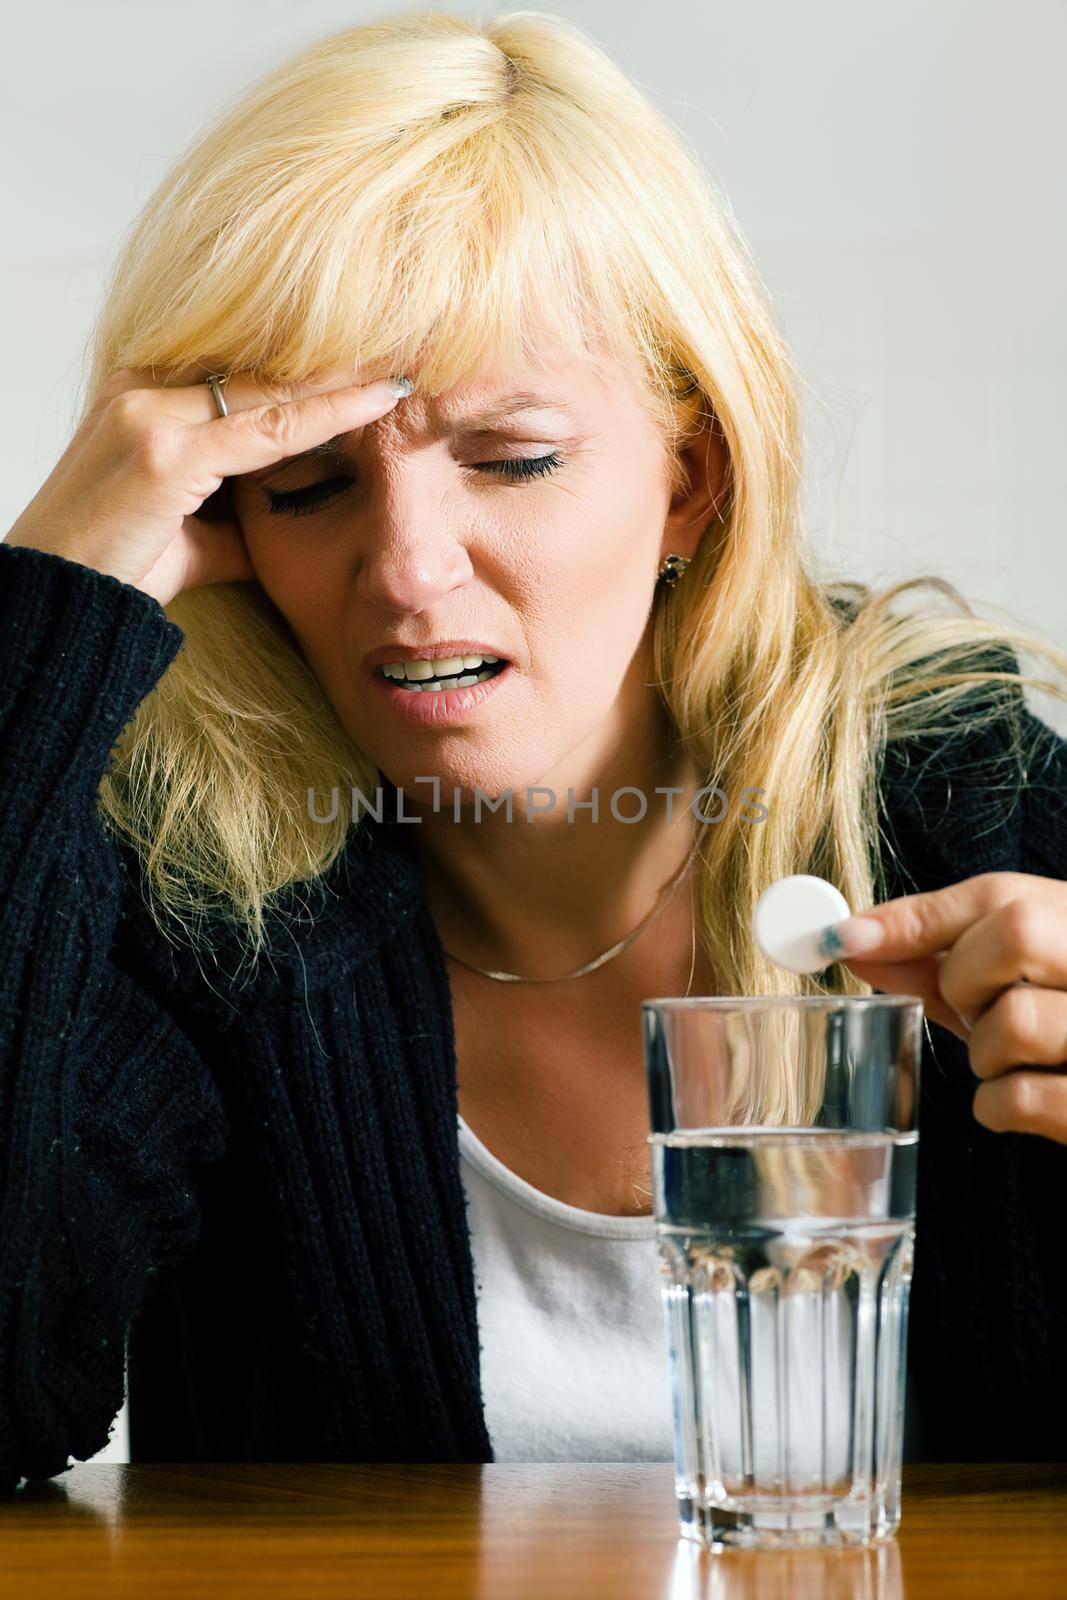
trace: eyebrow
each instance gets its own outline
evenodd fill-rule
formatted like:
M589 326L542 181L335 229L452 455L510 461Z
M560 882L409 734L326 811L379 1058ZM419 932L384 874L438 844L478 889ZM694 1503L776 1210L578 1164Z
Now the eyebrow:
M488 409L475 413L454 415L429 424L428 431L436 441L447 436L471 435L489 428L511 416L535 411L554 410L573 415L572 407L564 399L527 390L521 390L500 397ZM286 465L323 457L342 457L347 434L340 434L308 450L285 459L248 476L253 479L266 475Z
M538 410L558 410L571 414L571 406L561 398L524 390L500 397L492 406L481 412L448 418L439 423L431 424L431 432L436 439L450 433L471 433L515 414Z

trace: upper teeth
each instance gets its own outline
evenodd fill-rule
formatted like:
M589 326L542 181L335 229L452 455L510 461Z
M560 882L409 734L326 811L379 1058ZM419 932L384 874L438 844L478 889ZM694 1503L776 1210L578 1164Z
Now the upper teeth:
M483 664L494 664L500 659L492 655L470 655L460 657L427 659L383 664L379 671L390 677L415 681L432 680L439 676L477 669Z

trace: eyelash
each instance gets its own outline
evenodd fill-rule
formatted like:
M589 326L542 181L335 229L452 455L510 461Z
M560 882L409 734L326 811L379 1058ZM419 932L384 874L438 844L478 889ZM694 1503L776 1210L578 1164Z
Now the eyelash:
M347 481L337 477L304 488L290 491L266 490L269 514L301 515L312 511L325 502L334 498L340 491L333 486ZM540 457L507 459L473 466L470 471L489 472L513 481L527 482L548 475L562 465L563 459L556 451Z

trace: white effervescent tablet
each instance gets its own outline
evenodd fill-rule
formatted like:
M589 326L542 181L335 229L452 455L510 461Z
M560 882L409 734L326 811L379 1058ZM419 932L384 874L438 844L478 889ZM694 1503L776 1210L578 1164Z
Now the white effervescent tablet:
M839 890L827 881L813 875L799 874L784 878L772 884L761 894L753 915L753 933L760 950L776 965L797 974L811 974L830 965L832 959L818 951L818 937L827 926L851 915L849 905Z

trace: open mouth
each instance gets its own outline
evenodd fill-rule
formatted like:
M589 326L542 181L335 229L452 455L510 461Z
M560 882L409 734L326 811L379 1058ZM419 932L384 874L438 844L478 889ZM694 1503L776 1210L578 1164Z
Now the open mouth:
M380 666L375 669L377 675L392 687L412 693L421 692L437 693L460 687L466 687L481 683L499 675L509 664L505 659L490 663L486 663L477 668L464 669L432 678L416 680L400 678L388 673Z

